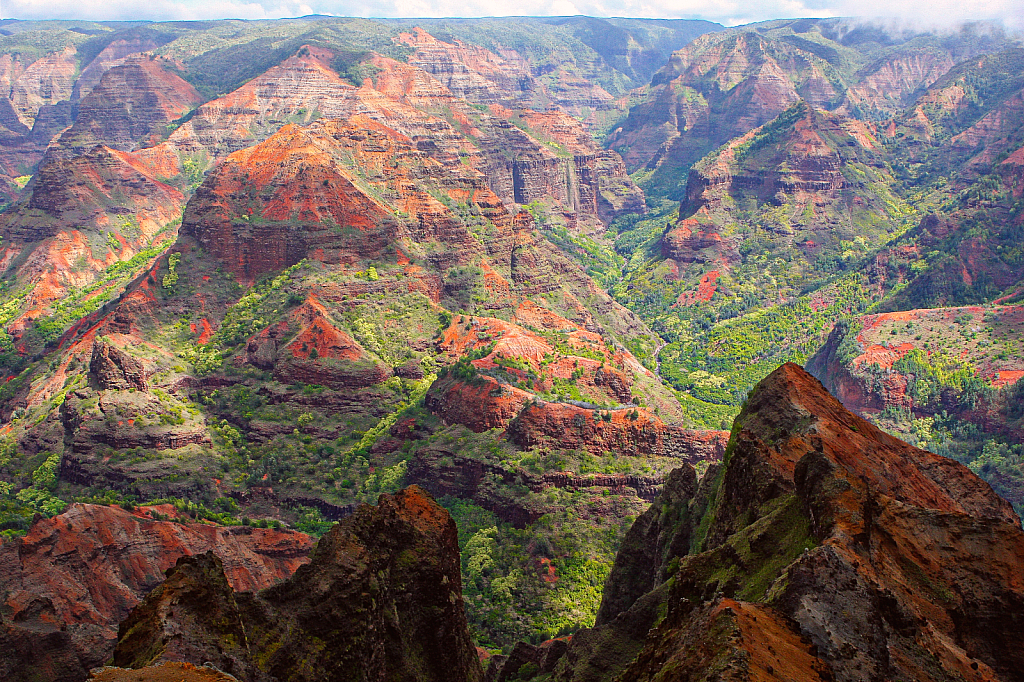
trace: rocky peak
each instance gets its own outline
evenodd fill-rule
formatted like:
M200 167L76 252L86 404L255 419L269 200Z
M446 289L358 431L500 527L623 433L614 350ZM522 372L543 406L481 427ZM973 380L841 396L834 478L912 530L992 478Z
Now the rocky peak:
M741 260L739 245L761 229L763 236L775 245L793 245L802 254L808 274L816 277L810 264L821 254L840 248L840 238L875 238L887 233L881 228L892 223L885 187L894 182L884 163L886 155L869 128L859 121L813 107L801 100L767 124L734 139L697 162L690 171L678 221L666 229L661 241L662 255L679 263L707 263L726 270ZM857 222L862 212L871 212L876 227L867 230ZM738 213L736 206L752 206L757 213L758 220Z
M82 70L74 86L74 99L84 99L100 81L102 77L108 70L125 62L128 57L152 50L164 44L164 40L158 39L154 36L133 36L114 40L89 62Z
M263 273L280 270L310 255L327 263L354 265L365 259L378 259L393 251L399 238L408 238L410 252L417 252L416 245L438 240L461 249L456 259L464 259L480 249L477 241L446 206L432 196L428 189L445 193L457 201L472 201L497 224L511 225L512 218L487 189L480 175L460 165L446 167L414 148L406 136L373 121L363 118L347 121L319 121L307 127L287 126L266 141L229 157L200 188L186 210L182 232L195 238L241 278L250 280Z
M127 353L110 344L98 340L94 345L89 367L89 373L96 381L100 389L131 389L146 390L148 386L145 368L141 362Z
M185 558L169 571L167 580L149 595L122 625L113 661L118 665L137 668L156 662L177 660L196 664L210 659L243 680L387 679L477 681L483 678L479 660L468 633L461 594L460 560L455 522L423 489L413 486L393 495L381 495L377 507L363 506L321 538L308 565L299 570L291 580L259 593L234 593L223 576L223 567L213 555Z
M47 678L64 682L80 682L88 669L107 662L116 642L118 623L156 586L179 557L214 551L230 585L239 590L263 589L291 575L306 560L314 541L308 536L299 532L245 527L228 527L195 523L186 518L158 521L155 514L174 517L178 514L171 505L127 511L117 507L75 503L57 517L37 520L24 538L4 543L0 549L0 604L3 615L0 625L0 674L5 679L34 679L30 675L46 669L51 673ZM33 646L44 646L44 651L33 651Z
M1024 533L1011 507L963 465L899 442L848 411L802 368L787 363L757 385L736 422L721 469L711 469L698 487L681 485L672 500L663 498L631 530L609 579L600 625L575 637L558 669L558 680L605 679L596 668L623 670L622 680L655 680L673 666L703 671L720 664L748 676L759 666L764 679L1017 679L1022 659L1019 651L1003 644L1022 629L1015 615L1024 603L1024 593L1015 577L1024 566ZM662 575L674 580L659 584L648 575L653 556L644 536L661 552ZM659 603L667 605L666 618L645 636L636 634L653 624ZM655 586L640 597L629 583L643 573L638 583ZM624 653L617 659L601 647L618 640Z
M137 667L153 660L206 663L235 676L246 677L246 663L248 644L244 625L230 585L225 577L223 562L211 551L204 554L180 557L172 568L167 570L166 579L150 593L119 626L118 641L112 660L114 666Z
M200 106L192 117L171 134L168 141L172 147L186 153L218 160L268 137L279 129L284 122L307 124L318 116L338 118L354 113L354 88L329 67L334 53L324 48L303 46L296 53L234 91Z
M123 151L131 151L138 147L152 146L165 137L170 123L181 117L202 102L202 97L191 85L169 70L165 61L151 56L130 57L121 64L106 71L99 82L81 102L75 124L62 135L57 144L64 152L86 148L101 142L109 147Z

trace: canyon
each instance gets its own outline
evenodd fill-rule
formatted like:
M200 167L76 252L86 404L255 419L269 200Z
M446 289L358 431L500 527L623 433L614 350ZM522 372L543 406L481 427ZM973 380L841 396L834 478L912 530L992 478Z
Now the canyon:
M1021 318L1022 58L1019 36L994 25L968 25L957 34L897 29L855 19L783 20L726 28L704 21L561 18L379 20L311 16L285 22L0 22L0 372L0 514L5 678L86 679L121 679L138 674L213 679L314 679L346 671L427 679L665 679L681 669L724 670L741 679L945 678L1012 679L1013 651L979 633L996 626L1012 638L1020 506L1024 505ZM843 616L811 598L816 591L852 605Z

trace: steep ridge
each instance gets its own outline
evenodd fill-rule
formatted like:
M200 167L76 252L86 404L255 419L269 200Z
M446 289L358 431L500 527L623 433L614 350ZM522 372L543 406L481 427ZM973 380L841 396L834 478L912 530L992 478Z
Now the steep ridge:
M950 42L932 36L900 35L853 20L793 20L766 22L703 36L676 52L647 88L639 91L640 101L609 137L609 147L621 152L630 170L643 168L652 173L644 189L681 198L681 173L712 149L774 118L801 98L818 107L869 120L888 118L909 104L919 92L937 81L957 62L1013 42L997 30L983 38L971 31Z
M442 80L447 77L469 82L480 79L500 82L523 73L525 82L512 81L503 94L504 98L518 97L517 105L537 109L559 108L586 122L589 128L601 129L619 115L625 104L619 99L630 89L645 84L672 52L699 35L721 29L721 25L700 21L672 20L644 20L571 16L567 17L517 17L513 19L490 18L453 21L449 19L387 20L405 29L407 42L418 49L413 59L421 60L425 69L437 71ZM425 30L438 38L422 39L417 30ZM482 53L476 46L486 48L489 53ZM445 43L457 49L442 49Z
M472 105L473 99L460 97L423 68L376 56L371 63L380 70L371 82L377 91L448 122L453 132L439 136L441 121L431 121L432 138L442 143L423 147L442 162L453 152L464 162L484 173L490 186L506 203L527 204L538 201L548 202L593 229L598 218L607 221L624 212L644 209L642 193L627 176L620 158L615 154L599 149L590 135L577 120L560 111L536 112L530 109L510 108L496 101L485 108ZM425 135L423 131L408 127L409 123L383 119L380 114L369 114L415 138ZM456 131L466 139L461 149L446 148L440 145ZM370 104L364 95L363 104Z
M185 197L202 180L202 174L232 152L264 139L288 122L307 124L317 117L334 118L362 115L393 128L443 164L466 162L484 172L487 182L508 206L545 200L593 231L620 212L643 207L642 193L631 183L617 155L600 151L578 123L561 113L557 124L547 126L560 141L573 140L564 148L537 140L507 119L527 120L506 110L501 117L475 109L418 69L373 54L374 68L385 68L377 91L370 80L355 89L333 70L334 51L308 45L234 92L191 110L201 99L192 86L168 70L172 63L151 56L127 57L108 70L80 104L76 123L60 138L21 201L6 216L10 237L6 264L31 257L23 242L54 235L64 217L41 205L54 203L48 195L66 191L67 182L59 177L67 163L78 166L77 175L106 174L104 168L96 168L94 142L132 154L129 165L150 168L154 179L105 177L106 185L80 184L83 203L104 206L118 200L106 213L136 212L138 221L154 223L138 227L129 219L98 215L97 234L87 235L96 253L106 243L124 242L131 248L111 249L112 256L78 276L61 266L45 283L21 270L7 272L40 307L59 296L63 280L74 280L80 287L103 278L103 269L136 256L144 248L153 248L152 233L170 226ZM393 84L396 77L420 83L397 93ZM153 198L160 200L163 216L150 222ZM183 197L163 197L167 182L183 192ZM45 244L35 248L34 260L46 257L51 249ZM455 112L459 131L441 116L444 111ZM21 325L11 330L19 337Z
M889 194L882 194L872 185L893 183L885 167L879 144L867 127L856 121L815 109L801 101L770 124L739 137L696 164L687 181L686 197L680 209L680 223L662 237L662 255L678 261L699 261L728 267L728 246L720 245L706 257L698 255L705 243L718 243L731 236L726 228L708 228L707 223L724 224L737 218L744 222L759 220L771 241L799 245L806 250L805 261L838 250L840 239L878 239L870 228L895 222L899 218L884 204ZM734 207L754 205L764 213L782 208L788 219L773 221L770 215L737 216Z
M10 55L5 55L7 63L4 71L9 74L9 99L21 123L31 130L39 112L48 105L54 105L61 101L70 99L72 93L76 70L76 48L72 45L67 45L23 66Z
M18 201L0 217L0 232L5 238L3 264L23 303L19 314L8 316L7 327L19 340L29 319L62 315L51 305L72 291L93 288L98 281L100 290L89 292L93 299L109 300L111 291L101 285L122 263L143 260L134 267L143 266L161 250L155 248L158 237L179 218L185 201L179 158L165 149L148 149L168 135L171 124L201 100L194 88L172 72L166 62L150 57L133 57L105 71L100 81L79 104L76 122L52 143L35 176ZM34 353L63 331L69 320L56 320L57 330L47 329L25 341ZM149 249L148 257L135 258Z
M449 202L457 196L474 204L500 227L511 229L513 218L484 184L482 177L460 166L445 167L411 146L409 138L365 118L349 122L317 122L306 128L286 127L264 143L232 155L202 187L186 213L183 233L193 237L241 278L251 281L262 274L284 269L313 254L327 264L351 264L394 256L397 241L408 240L407 248L415 253L417 245L435 241L459 249L461 262L483 252L474 236L453 217L450 209L416 184L429 185L444 192ZM255 223L251 235L237 234L230 221L241 217ZM386 196L408 220L396 222L391 209L381 203ZM295 220L307 223L297 230ZM249 261L248 252L261 260ZM250 199L253 188L259 200Z
M107 71L124 63L130 58L141 53L147 53L165 44L171 36L143 30L135 32L127 31L128 35L112 39L88 64L83 67L75 83L73 95L73 99L84 100L98 84Z
M878 255L876 280L894 279L908 285L885 302L883 310L890 311L984 303L996 300L1012 301L1021 281L1013 249L1022 228L1019 201L1021 170L1019 147L1024 141L1024 119L1021 107L1023 82L1018 68L1024 63L1024 50L1010 49L958 66L922 96L914 107L888 127L882 139L884 145L907 160L904 172L913 183L931 183L943 191L919 224L895 244Z
M169 143L173 148L191 154L205 154L212 161L249 146L271 135L284 123L309 123L317 114L331 119L352 114L353 86L343 81L328 65L333 56L329 50L306 47L233 92L204 104L170 136Z
M1015 304L910 310L862 316L836 326L825 345L808 361L807 367L850 409L916 445L964 462L1018 509L1024 504L1024 492L1013 473L1015 459L1010 453L1019 448L1024 435L1017 402L1024 370L1020 360L1020 330L1024 309Z
M47 144L54 133L58 132L70 122L69 102L76 69L75 48L68 44L32 60L31 53L0 53L0 150L0 194L5 202L16 198L42 158Z
M462 599L456 526L446 511L415 485L392 495L382 495L376 507L363 506L319 540L310 562L284 583L257 593L235 593L225 580L222 563L211 554L179 560L164 582L145 599L121 625L113 664L138 668L160 661L211 662L240 679L315 680L356 677L363 679L482 680L477 653L469 637Z
M696 486L687 475L632 528L606 586L606 597L596 629L576 635L556 671L556 679L611 679L619 670L623 680L660 679L686 668L693 679L709 679L713 670L743 679L869 679L873 677L921 679L1016 679L1019 652L1002 644L1020 628L1013 615L1024 598L1014 576L1024 560L1024 538L1017 515L983 481L955 462L906 445L845 410L821 385L796 365L787 364L759 383L737 421L722 468ZM660 562L660 574L643 578L653 562ZM633 584L654 587L643 595Z
M539 87L532 77L528 63L513 52L507 57L496 54L482 47L458 41L453 44L439 40L420 27L416 27L411 33L400 33L395 40L412 48L414 52L409 58L408 63L428 73L456 96L475 104L501 104L508 106L529 99L529 93Z
M545 107L552 102L579 116L586 109L601 111L612 108L613 96L599 84L581 77L565 64L555 64L544 81L535 78L531 64L515 50L507 47L500 49L500 55L478 46L457 41L453 44L439 40L417 26L412 33L401 33L396 40L411 47L416 51L408 58L410 63L431 74L458 96L475 104L535 107Z
M53 671L53 680L82 680L89 669L107 662L117 640L117 624L157 585L179 557L214 552L223 563L228 582L237 590L263 589L291 576L306 561L314 542L303 533L246 527L225 527L191 522L188 518L161 521L153 520L159 514L177 514L171 505L137 509L132 513L119 508L87 504L75 504L54 518L37 520L24 538L0 545L0 596L3 612L3 638L9 646L0 657L0 671L7 680L30 679L51 664L66 665L64 672ZM33 641L44 645L48 651L30 651Z
M20 338L27 321L56 312L49 307L72 291L102 296L104 280L113 280L119 263L130 260L154 245L166 228L179 218L185 197L179 189L164 182L165 167L149 163L138 155L118 151L105 146L95 146L83 154L66 159L55 156L42 165L27 195L0 218L0 232L4 237L2 262L7 275L16 285L21 305L7 320L7 331ZM28 343L36 353L40 348L40 342L52 341L54 333L61 334L66 320L58 320L59 329L44 331ZM89 287L99 281L101 291L90 292Z
M958 180L972 180L989 169L998 156L1011 153L1021 142L1020 129L1023 122L1020 91L1024 84L1019 68L1024 59L1024 49L1014 46L959 64L924 91L918 99L889 125L887 132L892 139L888 144L899 149L912 161L924 164L917 174L947 173Z

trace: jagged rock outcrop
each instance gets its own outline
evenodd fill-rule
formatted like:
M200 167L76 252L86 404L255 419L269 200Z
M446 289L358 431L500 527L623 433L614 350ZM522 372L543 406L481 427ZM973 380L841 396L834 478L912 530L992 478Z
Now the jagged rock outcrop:
M111 458L105 454L110 447L119 450L139 448L166 450L211 443L204 418L178 397L159 390L138 390L124 378L133 374L131 369L119 377L109 366L106 379L116 383L117 387L93 389L85 388L69 392L59 410L60 423L63 427L65 448L61 474L67 480L85 486L99 485L147 497L156 497L182 493L196 487L207 488L209 484L198 482L206 478L193 471L187 476L173 475L177 465L173 460L160 457L146 461L134 461L130 458Z
M113 659L115 665L137 668L165 660L211 661L242 680L321 680L325 679L482 680L482 669L469 636L461 596L460 562L455 521L416 485L392 495L382 495L376 507L363 506L321 538L308 565L282 584L258 593L234 593L225 581L220 563L213 555L184 558L168 573L168 579L142 602L120 628L120 637Z
M213 552L198 555L180 557L167 572L167 576L119 626L118 641L112 659L114 666L137 667L153 660L202 663L208 663L233 675L245 675L249 650L248 636L232 589L225 576L223 564Z
M142 363L127 353L110 344L98 340L94 346L90 362L89 371L97 383L100 389L128 389L133 388L145 391L148 387L145 369Z
M571 637L548 640L537 645L519 641L508 656L493 656L486 672L486 682L509 682L539 674L550 674L560 658L564 655ZM532 671L533 675L520 670L525 666L532 666L527 669Z
M463 424L475 432L483 432L495 428L504 429L533 398L532 394L516 387L502 384L492 378L481 378L468 384L451 377L444 377L436 382L425 397L424 406L447 422Z
M46 679L81 682L89 669L105 662L113 651L118 624L141 599L162 580L163 574L179 557L212 551L219 556L228 582L238 590L262 589L288 577L307 560L314 541L304 533L246 527L226 527L175 520L156 521L145 508L132 513L116 507L76 503L54 518L37 520L25 537L0 545L0 605L3 651L0 655L0 675L6 680L31 680L45 674ZM173 507L160 508L165 515L174 513Z
M904 444L849 412L803 369L788 363L758 384L738 418L722 468L710 472L696 489L688 475L677 478L673 501L657 504L632 529L610 577L597 626L576 636L557 668L556 679L660 679L673 670L689 670L690 679L709 679L713 670L745 679L823 679L1014 680L1019 675L1021 652L1003 644L1023 629L1018 615L1024 595L1015 577L1024 565L1024 532L1010 505L961 464ZM660 574L652 579L650 565L661 556ZM655 587L641 595L633 584ZM667 614L658 623L658 609L667 607Z

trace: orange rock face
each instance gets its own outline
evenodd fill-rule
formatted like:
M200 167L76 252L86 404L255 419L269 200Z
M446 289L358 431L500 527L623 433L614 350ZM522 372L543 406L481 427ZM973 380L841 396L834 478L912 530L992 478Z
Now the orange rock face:
M607 452L629 456L665 456L681 459L692 464L702 461L717 461L723 455L729 434L724 431L697 431L664 424L661 420L639 408L621 409L606 411L588 409L571 404L549 403L531 403L508 426L509 439L520 447L527 448L543 444L557 445L568 450L579 449L598 454Z
M860 329L845 342L857 349L853 356L841 359L837 350L848 334L845 327L837 328L823 347L808 363L808 368L825 383L848 408L862 414L874 414L888 407L911 410L917 414L934 414L943 410L1014 437L1013 428L997 415L998 405L983 397L974 404L960 402L958 396L950 391L931 397L926 403L909 393L916 376L904 366L899 370L894 365L911 353L922 353L934 363L955 363L966 368L992 388L1011 386L1024 376L1024 366L1019 357L998 352L990 342L1001 334L1024 328L1024 306L998 305L918 309L861 316L858 321ZM951 349L946 339L954 338L963 324L979 339L964 340ZM878 379L871 379L871 373L885 370Z
M604 337L526 299L516 309L513 322L488 317L459 316L443 331L437 348L451 363L470 353L483 356L469 361L475 375L470 379L461 376L437 383L428 394L428 405L447 421L461 423L478 432L493 428L504 428L534 394L542 395L572 393L580 404L609 405L621 410L634 407L634 388L639 381L654 378L628 351L609 346ZM646 400L655 398L646 388L636 392ZM488 410L478 410L478 403L490 406Z
M287 126L263 144L232 154L216 172L212 180L201 187L185 215L183 233L193 236L244 281L289 266L308 256L332 264L356 265L365 259L396 258L394 247L406 236L417 241L436 240L461 250L465 257L480 249L476 241L443 204L428 193L418 179L434 175L438 184L455 200L474 202L493 220L510 224L512 219L476 174L463 167L447 168L412 148L410 139L391 129L364 119L350 122L322 121L305 128ZM379 191L394 195L387 206L376 195ZM408 222L396 219L392 207L409 216Z
M847 410L799 366L787 363L757 385L740 414L722 468L696 486L686 471L629 532L609 581L597 628L576 635L567 653L562 680L593 679L586 664L596 644L612 636L630 661L603 660L603 666L624 666L620 679L634 682L660 680L673 669L726 671L737 680L858 680L862 679L967 680L1016 680L1024 657L1012 644L1023 629L1017 616L1024 602L1024 532L1011 506L964 466L898 441ZM652 587L641 597L631 586L645 581ZM662 562L660 571L650 572L651 560ZM661 619L657 604L668 608Z
M30 286L26 318L37 317L49 303L63 296L69 286L82 287L92 283L103 270L119 261L127 260L147 246L158 232L179 215L185 201L181 191L158 178L159 171L135 155L97 145L86 153L66 159L54 156L45 161L38 172L30 195L25 197L0 219L0 230L8 250L29 248L31 252L18 263L17 278ZM106 242L101 250L91 247L90 236L97 234Z
M419 679L428 682L480 682L482 675L478 654L470 639L462 597L457 526L445 510L416 485L391 495L381 494L377 507L361 506L322 537L309 563L276 587L253 594L237 594L225 579L225 567L211 554L183 558L121 625L113 659L114 665L138 667L162 661L211 662L241 678L314 682L352 675L364 679Z
M291 324L284 322L266 328L249 339L245 350L248 362L262 369L272 370L278 379L287 383L301 382L339 388L358 388L377 384L391 376L392 370L375 359L345 331L338 328L331 320L324 306L312 297L291 313ZM296 335L294 327L300 328Z
M72 648L87 669L106 661L116 640L117 624L159 582L178 557L213 550L224 562L225 572L233 587L240 590L262 589L286 578L307 561L314 542L308 535L290 531L151 520L145 511L130 513L119 508L75 503L62 515L36 522L25 537L0 546L0 599L18 628L51 631L67 630L71 640L64 645Z
M510 60L481 47L457 41L453 44L436 39L418 26L410 33L400 33L397 40L415 49L409 63L429 73L455 95L474 103L486 104L515 101L534 83L528 65L521 60L514 59Z

